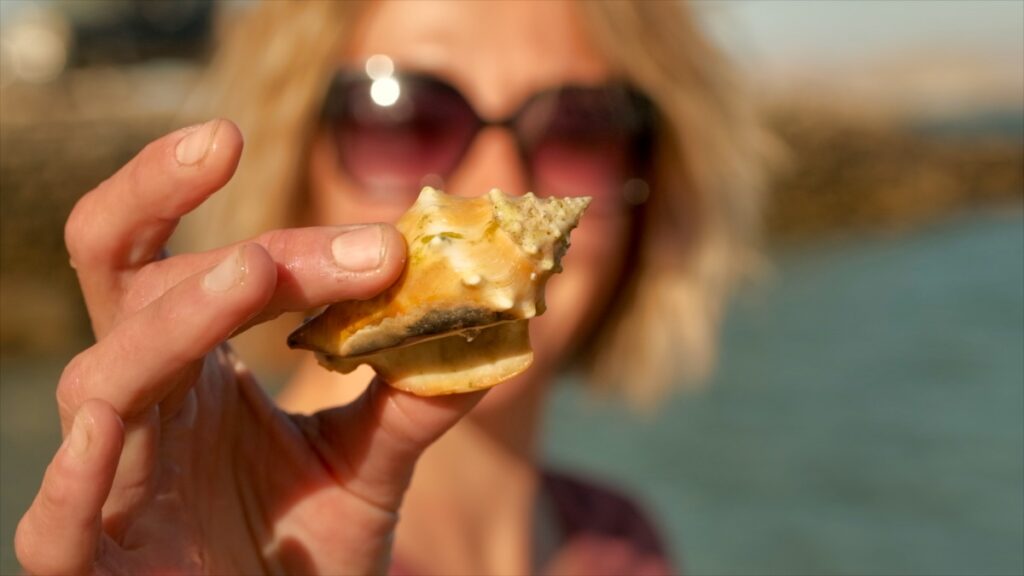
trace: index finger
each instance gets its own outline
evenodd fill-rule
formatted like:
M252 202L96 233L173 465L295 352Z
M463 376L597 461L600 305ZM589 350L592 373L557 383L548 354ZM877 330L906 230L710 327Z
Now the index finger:
M76 269L96 335L100 337L108 332L115 316L126 278L140 267L158 258L163 246L181 217L195 208L230 179L237 166L242 148L242 137L237 127L228 120L216 119L203 124L181 129L152 142L116 173L80 199L70 214L65 229L65 239L72 264Z

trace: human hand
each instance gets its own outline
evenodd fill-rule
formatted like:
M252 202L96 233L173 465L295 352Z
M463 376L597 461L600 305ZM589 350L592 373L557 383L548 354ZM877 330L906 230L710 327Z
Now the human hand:
M354 403L306 416L282 413L223 341L233 334L287 311L308 309L339 300L370 298L395 281L403 268L406 245L398 233L388 225L280 230L216 251L163 258L163 247L179 220L229 180L241 155L242 139L238 129L229 121L215 120L201 126L179 130L151 143L136 158L77 202L65 229L67 247L78 276L98 342L68 363L57 386L57 398L64 439L47 470L37 496L18 526L15 545L19 561L32 574L127 573L251 574L266 573L380 573L386 570L397 513L419 454L479 401L481 393L421 399L375 381Z

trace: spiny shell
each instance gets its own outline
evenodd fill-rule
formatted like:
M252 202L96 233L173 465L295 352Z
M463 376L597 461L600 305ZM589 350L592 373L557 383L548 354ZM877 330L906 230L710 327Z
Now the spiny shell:
M313 350L324 367L346 373L363 363L371 365L392 386L421 395L457 393L489 387L526 369L533 360L528 338L527 320L545 311L544 288L549 277L560 270L560 260L569 246L568 235L575 226L591 198L538 198L532 194L514 198L494 189L485 196L469 198L453 196L426 186L415 203L395 225L408 242L408 264L401 278L385 292L370 300L336 303L297 329L288 339L289 346Z

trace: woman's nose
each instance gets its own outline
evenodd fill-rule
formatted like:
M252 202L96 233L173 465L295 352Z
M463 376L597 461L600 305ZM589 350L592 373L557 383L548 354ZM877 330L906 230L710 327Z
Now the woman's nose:
M507 194L520 195L528 191L528 178L525 167L520 157L514 135L504 128L493 126L484 129L477 136L460 165L449 178L446 187L449 194L464 196L479 196L494 188L498 188Z

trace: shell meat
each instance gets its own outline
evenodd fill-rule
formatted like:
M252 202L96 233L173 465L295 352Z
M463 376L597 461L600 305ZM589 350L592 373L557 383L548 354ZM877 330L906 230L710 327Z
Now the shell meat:
M569 245L568 237L591 198L539 198L530 193L521 197L507 196L495 188L484 196L468 198L449 195L426 186L415 203L395 224L408 243L408 258L405 271L395 285L371 300L338 302L301 326L288 337L290 347L313 350L324 367L347 374L363 363L370 365L392 386L419 395L429 396L464 392L490 387L525 370L534 359L528 336L528 320L544 312L544 287L551 274L561 271L560 262Z

